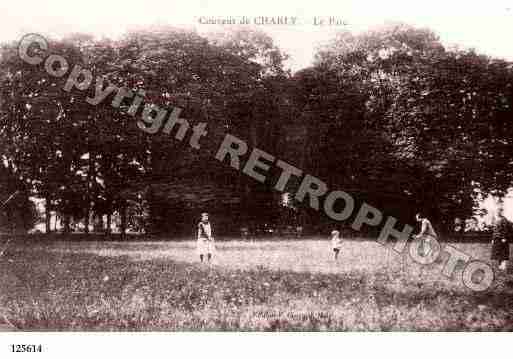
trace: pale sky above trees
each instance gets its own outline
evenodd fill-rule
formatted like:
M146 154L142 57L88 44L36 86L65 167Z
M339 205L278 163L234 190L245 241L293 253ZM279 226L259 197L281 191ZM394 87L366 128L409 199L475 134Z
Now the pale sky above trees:
M332 38L335 31L343 29L355 32L363 31L388 21L400 21L416 26L426 26L438 33L444 44L475 48L479 52L492 56L513 60L513 43L509 37L513 32L513 4L507 0L473 1L449 1L437 0L426 2L419 2L403 0L377 1L373 0L306 1L287 0L283 1L263 0L252 2L243 2L235 0L220 0L216 1L194 0L183 2L173 0L117 1L90 0L80 2L61 0L20 0L0 2L0 41L17 39L28 31L59 35L71 32L85 32L99 35L114 36L124 33L129 27L156 24L169 24L196 28L199 32L220 31L218 26L198 24L199 16L227 17L232 16L296 16L302 24L293 26L258 26L273 36L278 46L291 55L288 65L293 71L310 65L316 45ZM335 16L348 22L350 26L312 26L314 16Z

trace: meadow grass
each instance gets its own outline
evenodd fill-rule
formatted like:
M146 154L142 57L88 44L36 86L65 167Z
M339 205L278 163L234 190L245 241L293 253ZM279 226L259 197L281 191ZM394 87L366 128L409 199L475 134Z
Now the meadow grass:
M345 241L338 262L333 261L329 241L317 239L296 241L226 241L218 243L213 264L199 264L192 241L168 242L72 242L62 241L14 242L0 259L0 321L19 330L219 330L348 330L354 331L427 330L513 330L513 275L499 272L492 287L484 292L472 292L460 283L460 267L451 280L441 274L444 257L430 267L422 267L370 240ZM489 255L489 244L467 244L455 245L475 258L486 259Z

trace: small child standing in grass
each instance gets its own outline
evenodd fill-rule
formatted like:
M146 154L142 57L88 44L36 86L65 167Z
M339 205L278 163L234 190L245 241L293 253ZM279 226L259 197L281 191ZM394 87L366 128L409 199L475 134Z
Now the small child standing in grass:
M202 213L201 220L198 224L197 241L197 249L200 257L200 261L203 263L205 254L209 263L210 262L215 248L214 243L213 231L209 218L208 213Z
M332 248L334 253L334 259L337 260L338 258L338 256L342 246L342 239L340 236L340 232L337 230L333 230L331 233Z

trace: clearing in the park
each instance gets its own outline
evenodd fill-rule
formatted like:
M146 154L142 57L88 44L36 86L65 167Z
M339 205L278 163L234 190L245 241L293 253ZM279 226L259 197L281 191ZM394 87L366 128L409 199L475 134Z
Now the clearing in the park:
M452 280L440 275L443 258L432 266L422 267L371 240L359 239L343 242L338 260L334 262L329 239L245 241L234 240L218 242L216 255L212 264L198 263L194 241L71 242L65 238L61 241L25 241L19 237L8 249L0 261L0 305L3 325L23 330L322 330L512 330L511 304L513 276L507 273L499 273L492 288L480 293L466 289L456 277L461 274L461 267ZM486 260L490 249L488 244L454 244L461 250L477 258Z

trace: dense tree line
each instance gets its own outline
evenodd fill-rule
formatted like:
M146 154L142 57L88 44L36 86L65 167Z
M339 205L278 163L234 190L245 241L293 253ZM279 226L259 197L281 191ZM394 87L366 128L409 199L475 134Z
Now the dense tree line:
M11 205L30 207L29 195L44 199L46 213L57 212L67 233L74 223L82 223L86 232L92 219L108 232L113 213L120 214L122 231L129 227L154 232L187 232L191 220L203 206L230 217L226 222L238 227L253 221L278 222L282 219L300 221L314 227L326 219L303 208L285 214L271 183L260 184L212 159L224 133L231 133L268 152L302 166L303 170L394 215L409 221L416 210L425 210L441 225L449 229L455 218L471 218L479 196L491 193L502 195L513 183L512 64L467 50L447 50L431 31L398 24L360 34L340 33L328 46L318 49L313 66L292 74L284 70L285 55L266 34L247 30L204 37L189 31L163 27L128 33L119 40L99 39L79 34L51 42L51 48L73 64L81 64L111 83L144 94L144 102L170 108L178 106L191 125L207 121L210 130L199 151L163 133L150 134L140 129L134 116L128 115L129 102L113 109L110 98L95 107L86 102L86 96L94 96L94 84L86 92L62 91L66 79L49 76L42 67L26 64L17 55L17 43L5 43L1 49L0 72L0 152L2 169L0 199L6 198L13 189L23 194ZM240 199L231 212L217 196L216 188ZM304 141L283 145L284 140L292 129L303 129ZM196 196L192 192L206 184L215 184L212 195ZM29 227L35 220L26 218L23 226ZM50 230L50 216L46 215L46 230ZM186 184L181 190L175 184Z

